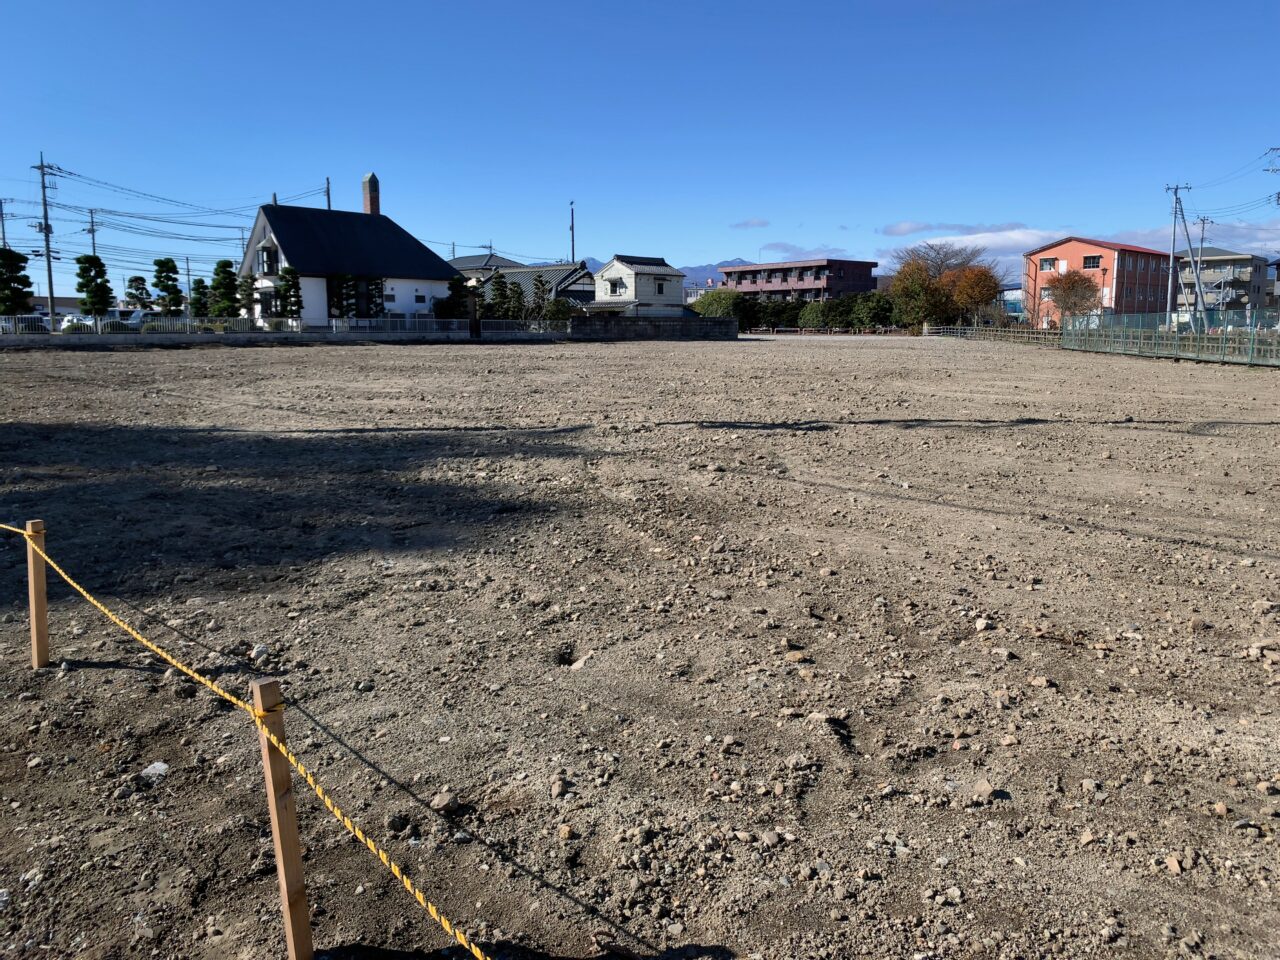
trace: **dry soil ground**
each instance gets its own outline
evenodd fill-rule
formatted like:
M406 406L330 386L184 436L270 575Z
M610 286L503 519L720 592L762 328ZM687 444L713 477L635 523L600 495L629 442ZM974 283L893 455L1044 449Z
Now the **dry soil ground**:
M1280 373L950 341L862 338L693 344L333 347L0 355L0 520L46 519L51 552L153 637L240 693L257 674L282 678L290 737L338 797L495 957L600 957L607 942L642 957L1276 957L1280 950L1278 603L1280 594ZM0 956L251 958L282 956L282 936L256 737L245 718L170 672L58 584L51 589L54 669L28 670L21 544L0 550ZM317 944L335 958L443 957L444 935L308 794L299 797Z

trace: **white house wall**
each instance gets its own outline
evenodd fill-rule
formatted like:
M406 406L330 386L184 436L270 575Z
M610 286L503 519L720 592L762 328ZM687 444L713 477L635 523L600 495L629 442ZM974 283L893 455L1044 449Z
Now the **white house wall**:
M328 292L326 278L305 276L299 278L302 301L301 320L304 325L311 326L327 326L329 322L328 311Z
M635 276L631 271L615 261L611 261L599 270L595 275L595 291L596 301L614 299L627 300L636 299L634 287ZM623 281L623 286L618 295L613 297L610 292L610 281L615 279Z
M395 296L395 302L384 302L384 312L404 315L411 318L418 314L434 313L434 301L449 296L448 281L395 278L384 280L384 295ZM419 296L425 297L425 302L420 303L415 299Z
M596 300L606 302L611 300L636 301L646 305L637 309L645 316L683 316L684 307L683 275L673 268L665 276L665 288L662 294L657 293L657 274L637 273L629 267L616 261L611 261L596 273ZM611 295L609 283L613 279L621 280L624 285L617 296Z

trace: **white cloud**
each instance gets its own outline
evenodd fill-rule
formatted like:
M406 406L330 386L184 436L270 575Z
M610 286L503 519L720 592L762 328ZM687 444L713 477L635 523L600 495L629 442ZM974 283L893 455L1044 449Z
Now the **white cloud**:
M804 247L787 242L776 241L762 245L762 250L774 251L794 260L829 258L847 258L849 254L847 249L823 245L815 247Z
M929 222L902 220L881 227L878 232L888 236L905 236L917 233L932 232L943 232L959 234L967 236L979 234L1000 232L1024 228L1026 224L1018 222L995 224L974 224Z
M770 225L770 220L759 218L749 218L744 220L730 225L730 229L748 229L765 228Z

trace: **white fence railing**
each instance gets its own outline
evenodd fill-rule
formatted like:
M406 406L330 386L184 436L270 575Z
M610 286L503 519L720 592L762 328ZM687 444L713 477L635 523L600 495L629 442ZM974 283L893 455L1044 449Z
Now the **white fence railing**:
M427 317L331 318L328 322L310 323L294 318L261 318L172 317L76 319L57 318L52 324L42 315L0 316L0 335L22 334L35 336L94 335L120 337L165 334L203 335L240 334L404 333L446 337L451 339L466 338L471 334L471 321L467 319L442 319ZM479 323L481 336L552 337L567 334L567 325L554 326L535 320L482 319Z

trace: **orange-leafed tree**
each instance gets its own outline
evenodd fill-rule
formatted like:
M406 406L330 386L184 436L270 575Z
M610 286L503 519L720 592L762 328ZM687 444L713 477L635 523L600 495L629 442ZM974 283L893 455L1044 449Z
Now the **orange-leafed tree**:
M958 311L976 324L980 313L983 309L991 306L1000 294L1000 281L992 270L984 265L973 265L950 270L943 274L939 282L948 292Z
M1072 269L1055 275L1046 281L1043 287L1056 308L1059 326L1069 318L1077 318L1091 315L1097 312L1100 306L1100 289L1098 283L1090 276L1079 270Z

